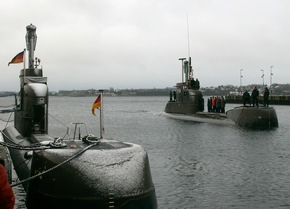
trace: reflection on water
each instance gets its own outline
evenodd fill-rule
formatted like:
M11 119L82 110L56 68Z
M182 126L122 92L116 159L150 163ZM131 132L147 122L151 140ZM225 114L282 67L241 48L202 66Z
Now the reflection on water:
M272 130L261 131L249 130L233 126L228 126L182 121L166 118L161 115L167 101L168 97L104 97L105 137L117 139L142 145L148 151L153 179L155 184L159 208L163 209L172 208L278 208L286 208L290 206L290 179L290 154L289 125L290 120L289 107L283 106L275 106L279 120L279 128ZM95 98L50 97L50 106L49 112L52 117L49 118L50 127L49 131L56 136L63 136L66 131L66 125L73 121L87 121L89 132L99 136L99 119L91 114L90 108ZM24 198L23 190L16 189L18 208L24 208L23 204ZM233 108L234 104L227 104L228 108ZM62 124L55 120L55 116Z

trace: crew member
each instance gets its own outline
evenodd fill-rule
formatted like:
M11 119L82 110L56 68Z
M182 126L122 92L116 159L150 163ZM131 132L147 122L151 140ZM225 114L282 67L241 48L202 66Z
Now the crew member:
M173 93L173 100L176 101L176 90L174 90Z
M192 78L190 84L191 88L194 89L195 89L196 86L194 78Z
M216 97L216 111L214 112L220 113L221 109L221 101L220 97Z
M224 113L225 113L225 108L226 102L224 97L222 95L221 100L221 112Z
M212 98L210 98L212 97L208 98L207 107L208 105L208 112L212 112Z
M216 112L216 97L213 96L212 99L212 112Z
M243 105L245 106L247 102L251 107L250 100L250 95L248 91L246 90L243 95Z
M264 90L264 96L263 94L264 102L264 106L267 106L268 108L269 104L269 88L268 90L267 85Z
M198 79L196 79L195 84L196 88L199 89L200 89L200 83Z
M172 95L173 97L172 91L171 89L170 92L170 101L172 101Z
M254 107L256 103L257 108L259 106L258 101L259 92L257 88L258 87L255 87L252 92L253 106Z

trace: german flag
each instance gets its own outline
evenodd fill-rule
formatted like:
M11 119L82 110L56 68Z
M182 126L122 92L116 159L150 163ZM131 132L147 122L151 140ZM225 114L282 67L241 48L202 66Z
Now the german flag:
M22 63L24 58L24 51L23 51L19 53L8 63L8 67L11 63L12 64Z
M95 114L94 110L97 109L101 108L101 95L99 95L95 101L92 106L92 114L95 115Z

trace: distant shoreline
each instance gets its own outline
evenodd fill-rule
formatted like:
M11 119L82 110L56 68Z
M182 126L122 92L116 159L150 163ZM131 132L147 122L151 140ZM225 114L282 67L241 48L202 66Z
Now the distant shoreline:
M170 90L174 90L174 87L168 87L166 88L162 88L140 89L120 89L116 90L113 88L103 90L105 96L169 96ZM242 95L242 91L247 89L250 93L255 86L259 89L261 94L264 89L262 85L258 85L252 84L253 85L244 86L240 87L231 85L224 85L216 87L207 87L199 89L203 92L203 96L227 96L234 92ZM59 90L58 92L52 91L49 92L49 96L67 96L74 97L91 96L95 96L99 94L98 90L94 89L88 89L86 90ZM290 84L273 84L270 89L272 91L272 95L279 96L285 96L290 95ZM18 92L8 91L1 91L0 96L14 94L18 94Z

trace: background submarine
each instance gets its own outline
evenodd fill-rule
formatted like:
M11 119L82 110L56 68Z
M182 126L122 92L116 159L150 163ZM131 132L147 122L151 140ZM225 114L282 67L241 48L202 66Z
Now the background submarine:
M176 90L170 93L170 99L165 106L164 115L171 118L177 119L219 124L232 125L236 125L242 127L254 129L269 129L278 127L278 118L275 109L272 107L261 107L257 108L253 107L245 106L236 107L225 112L227 113L204 112L204 100L202 91L200 89L200 84L197 78L195 81L193 77L193 72L191 64L191 60L190 56L188 62L185 58L181 58L182 64L182 82L176 84Z

